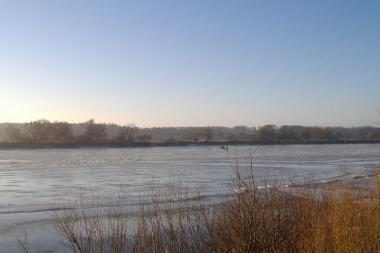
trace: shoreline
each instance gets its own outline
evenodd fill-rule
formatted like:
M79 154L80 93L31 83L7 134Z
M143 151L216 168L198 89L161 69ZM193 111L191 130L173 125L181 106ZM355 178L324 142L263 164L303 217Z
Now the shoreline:
M297 184L289 185L288 188L307 189L317 189L325 191L336 191L340 189L348 189L360 191L376 191L376 187L380 187L380 166L374 166L370 172L359 174L343 174L332 178L328 178L324 180L320 180L301 183Z
M161 147L176 147L199 146L215 146L228 145L232 146L243 145L271 146L272 145L328 145L355 144L379 144L380 140L341 140L339 141L278 141L264 142L228 141L220 141L198 142L151 142L126 144L110 143L92 143L94 144L86 143L16 143L6 142L0 143L0 150L25 149L76 149L91 148L95 149L102 148L138 148Z

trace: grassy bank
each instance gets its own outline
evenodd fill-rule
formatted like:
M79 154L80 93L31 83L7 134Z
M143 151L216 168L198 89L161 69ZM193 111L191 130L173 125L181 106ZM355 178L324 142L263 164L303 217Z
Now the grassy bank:
M285 192L275 187L259 191L252 176L242 179L237 171L235 182L235 191L213 206L178 186L170 188L164 193L152 194L149 204L142 202L137 215L131 215L122 197L116 195L107 197L107 202L99 201L98 197L90 200L82 199L74 204L73 208L58 212L57 231L72 252L85 253L116 253L123 252L146 253L155 252L159 253L200 252L343 252L380 252L380 174L376 175L377 180L377 189L354 189L347 186L334 190L323 191L315 188L299 188L289 189Z

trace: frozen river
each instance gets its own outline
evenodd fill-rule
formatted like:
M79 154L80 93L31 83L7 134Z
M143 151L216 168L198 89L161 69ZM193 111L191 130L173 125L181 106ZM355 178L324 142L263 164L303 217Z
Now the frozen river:
M343 174L356 175L368 173L376 166L380 165L380 144L356 144L354 145L280 145L252 147L246 146L231 146L228 152L214 146L161 147L150 148L64 149L9 150L0 150L0 252L19 252L15 241L20 234L27 232L31 241L35 242L43 252L64 252L63 247L58 247L56 235L53 228L54 214L51 210L64 206L87 192L116 192L123 188L127 195L131 204L136 203L141 196L154 189L159 189L174 181L178 181L209 198L231 191L232 187L233 167L237 161L243 173L248 169L250 149L254 154L254 172L259 184L264 185L263 179L273 180L282 185L309 180L323 181Z

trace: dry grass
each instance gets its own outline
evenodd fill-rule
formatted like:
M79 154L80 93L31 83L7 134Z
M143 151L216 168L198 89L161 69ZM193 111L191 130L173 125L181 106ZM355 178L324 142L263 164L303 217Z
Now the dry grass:
M249 177L242 179L237 168L235 183L237 191L226 197L218 204L210 205L179 186L170 187L165 194L152 193L150 201L143 200L137 210L132 211L120 196L95 197L91 199L81 199L70 208L57 213L57 229L66 244L74 253L172 253L273 252L380 252L380 174L376 175L377 183L377 190L359 190L346 187L329 191L317 191L312 189L296 188L283 192L275 187L263 190L257 190L252 171Z
M299 241L299 249L303 252L380 252L380 206L378 197L370 193L359 192L348 189L346 189L341 192L334 192L326 193L321 201L308 200L304 200L300 207L303 213L299 222L300 230L303 234Z
M95 198L89 201L80 201L74 204L73 208L67 209L57 213L58 218L57 229L73 252L83 253L128 252L209 252L213 248L208 244L211 240L211 231L206 225L212 218L212 210L203 205L202 200L193 196L189 196L180 186L170 188L166 194L154 194L150 202L143 200L137 213L133 213L125 203L123 199L118 197L114 198L107 197L108 202Z
M166 194L155 194L150 205L142 204L138 214L132 217L128 215L128 208L124 205L115 205L121 201L116 198L105 205L88 208L86 203L79 202L75 208L58 213L57 229L74 252L83 253L107 253L132 252L136 253L165 252L171 253L188 252L327 252L380 252L380 204L378 191L362 191L347 189L322 193L310 190L298 189L284 193L276 189L257 190L252 176L242 181L237 173L236 187L242 190L225 199L221 205L206 206L201 199L188 203L188 194L179 188L173 188Z

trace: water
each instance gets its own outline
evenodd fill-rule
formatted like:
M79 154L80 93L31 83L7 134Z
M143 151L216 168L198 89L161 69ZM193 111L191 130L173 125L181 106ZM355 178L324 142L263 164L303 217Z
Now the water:
M254 153L254 172L259 184L264 185L263 179L272 179L283 185L308 180L322 181L341 175L357 175L369 173L372 169L380 164L380 144L364 145L292 145L251 147L247 146L232 146L228 152L215 147L198 146L112 149L54 149L32 150L0 150L0 252L19 252L15 240L26 230L30 240L37 243L36 247L45 252L65 252L63 248L59 246L54 229L54 209L66 205L87 192L118 192L121 188L128 195L129 203L136 203L140 197L153 189L159 189L176 180L209 198L232 191L233 168L237 160L243 173L248 169L250 152Z

